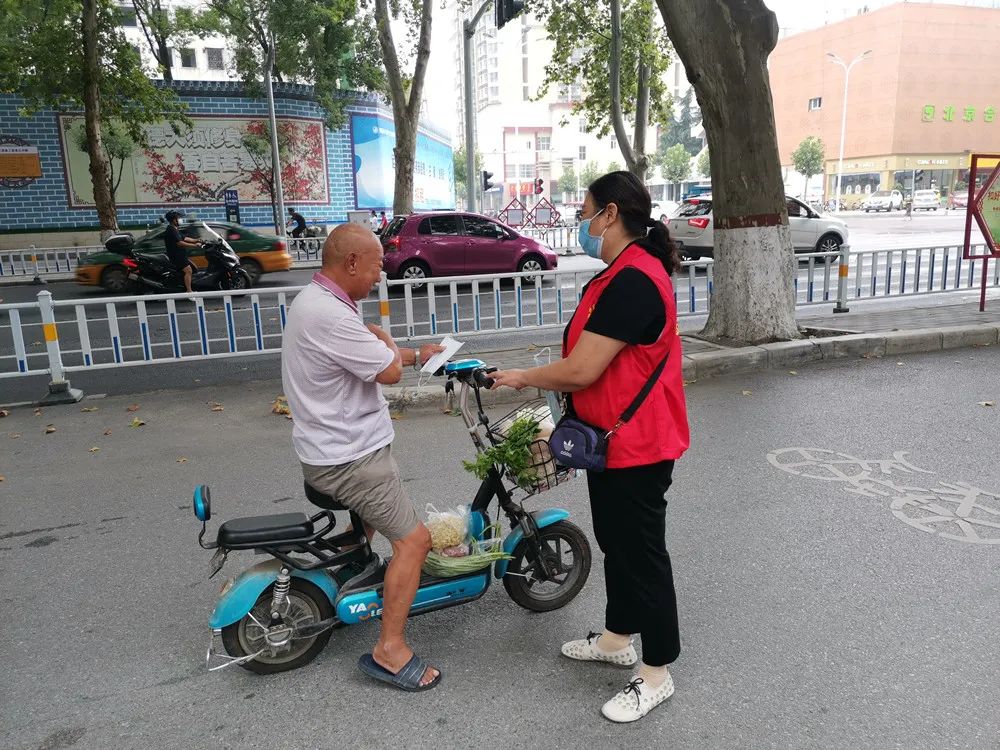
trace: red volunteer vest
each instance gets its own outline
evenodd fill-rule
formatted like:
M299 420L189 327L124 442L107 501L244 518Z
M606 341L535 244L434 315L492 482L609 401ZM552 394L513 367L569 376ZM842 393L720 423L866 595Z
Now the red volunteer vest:
M670 352L664 371L634 416L609 440L607 468L622 468L645 465L680 458L690 443L682 374L681 348L672 283L661 262L636 244L626 248L610 267L590 281L568 326L563 355L567 357L578 341L603 291L621 270L629 267L638 269L653 281L665 305L666 323L659 340L649 345L626 345L615 357L601 376L588 387L572 394L572 403L577 416L584 421L605 430L610 429L635 397L665 354Z

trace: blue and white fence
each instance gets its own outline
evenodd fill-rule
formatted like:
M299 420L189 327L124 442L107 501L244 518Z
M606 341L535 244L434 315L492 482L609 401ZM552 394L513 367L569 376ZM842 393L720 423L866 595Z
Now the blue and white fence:
M55 382L74 372L216 358L247 357L278 353L290 304L301 287L259 288L244 293L218 292L196 294L194 304L184 294L55 300L47 290L39 293L35 301L0 305L0 378L49 374ZM549 272L460 277L383 281L377 293L359 305L365 321L381 323L398 340L437 338L447 333L467 337L565 326L593 272L558 270ZM854 301L977 289L981 280L982 261L963 261L959 247L849 253L846 249L840 257L816 254L798 256L795 293L798 306L838 303L839 309ZM707 314L714 285L712 260L685 263L674 279L678 317ZM991 264L989 286L1000 288L1000 262Z

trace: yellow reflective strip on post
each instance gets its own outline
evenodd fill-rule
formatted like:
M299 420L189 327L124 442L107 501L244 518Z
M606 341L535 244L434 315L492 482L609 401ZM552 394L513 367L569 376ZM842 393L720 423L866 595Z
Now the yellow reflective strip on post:
M849 266L845 264L841 264L839 267L839 276L843 278L848 277L849 273Z
M385 300L380 300L380 317L388 317L390 313L390 306L389 301Z
M57 329L55 323L45 323L43 326L44 337L46 342L51 342L57 340Z

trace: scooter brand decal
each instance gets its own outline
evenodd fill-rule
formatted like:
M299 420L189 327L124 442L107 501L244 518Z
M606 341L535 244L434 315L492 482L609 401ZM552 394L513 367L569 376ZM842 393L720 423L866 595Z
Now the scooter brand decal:
M377 617L382 613L382 609L377 602L372 602L367 604L363 603L353 604L348 605L351 614L358 615L360 621L365 621L373 617Z

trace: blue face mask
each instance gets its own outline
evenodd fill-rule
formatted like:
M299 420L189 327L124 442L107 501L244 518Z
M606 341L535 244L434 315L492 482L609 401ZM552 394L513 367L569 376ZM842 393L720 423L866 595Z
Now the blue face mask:
M581 221L578 230L578 241L581 247L588 256L595 258L601 258L601 254L604 232L599 236L594 236L590 235L589 231L592 220L602 213L604 209L601 209L592 217Z

